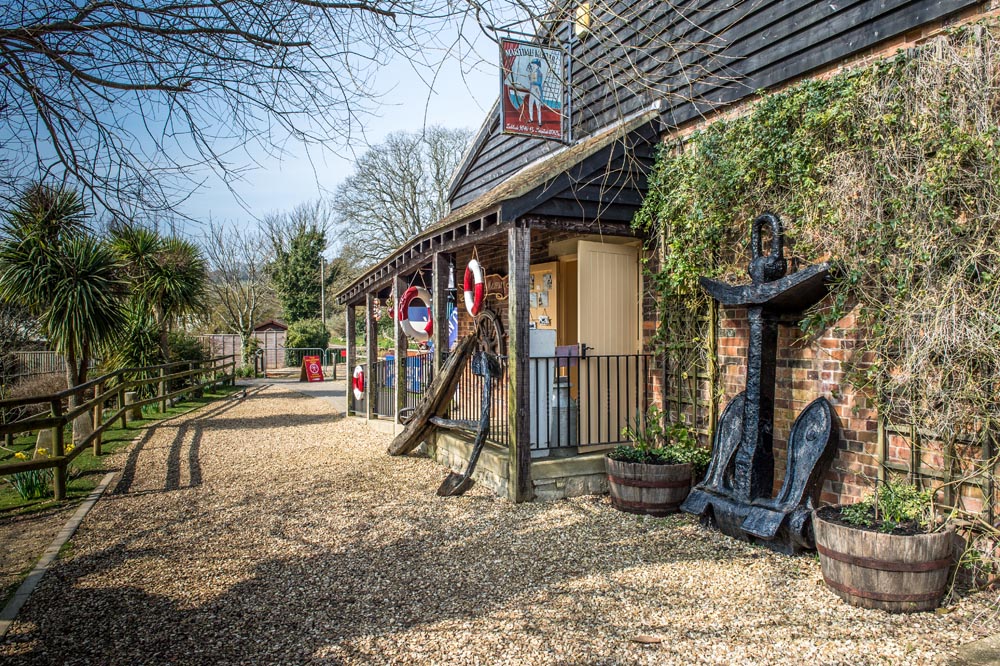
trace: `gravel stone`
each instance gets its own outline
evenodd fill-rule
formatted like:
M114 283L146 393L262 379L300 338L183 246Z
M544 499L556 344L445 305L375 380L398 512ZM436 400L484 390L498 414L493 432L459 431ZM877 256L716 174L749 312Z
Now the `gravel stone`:
M447 471L427 458L385 456L389 436L371 431L362 421L339 419L330 403L274 386L253 388L245 400L227 400L158 427L118 457L122 480L96 505L73 540L72 554L48 572L0 647L0 662L23 664L692 664L919 664L948 662L959 645L998 632L996 593L963 597L947 612L904 616L848 607L824 587L815 556L786 557L724 537L684 515L655 520L617 512L602 495L556 502L514 505L477 486L461 498L439 498L433 493Z

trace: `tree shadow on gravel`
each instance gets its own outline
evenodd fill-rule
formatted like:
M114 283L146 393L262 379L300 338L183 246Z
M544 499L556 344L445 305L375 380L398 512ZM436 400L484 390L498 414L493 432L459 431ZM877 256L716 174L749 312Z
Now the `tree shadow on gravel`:
M97 587L81 580L94 571L108 571L134 557L171 558L186 548L174 544L131 551L130 542L149 543L148 536L165 528L161 525L127 537L107 549L60 563L22 612L20 630L0 646L0 655L18 653L18 664L133 664L340 663L346 658L361 662L377 659L377 654L360 652L356 639L383 637L445 621L470 621L512 608L524 611L574 593L574 581L587 577L607 578L639 563L662 563L703 559L695 552L643 543L644 530L629 528L629 534L612 535L589 555L570 559L560 546L568 539L585 538L560 525L526 531L504 532L491 514L445 518L446 510L417 517L391 516L406 534L378 524L387 519L382 508L331 502L328 508L351 518L335 537L317 541L295 535L299 526L285 523L268 537L285 542L289 551L309 555L269 556L255 562L248 577L226 589L214 589L197 604L130 587ZM607 594L581 595L576 606L587 623L609 612L622 588L612 586ZM605 557L600 548L631 549L632 557ZM247 542L242 553L222 553L223 558L254 553L253 542ZM196 580L191 585L211 588L210 580ZM74 608L78 613L52 612L57 608ZM81 613L101 621L80 622ZM526 520L538 513L525 508Z
M180 489L181 456L185 439L192 433L190 446L188 446L187 463L190 481L188 487L195 487L202 484L202 476L199 456L203 431L206 425L213 430L218 416L228 412L244 402L246 398L230 397L194 413L193 418L183 422L170 421L150 424L132 446L129 451L119 480L110 494L117 495L129 493L134 485L137 466L141 455L152 437L159 429L175 428L176 432L169 446L164 487L167 491ZM247 392L250 398L259 391ZM211 418L209 424L204 423Z

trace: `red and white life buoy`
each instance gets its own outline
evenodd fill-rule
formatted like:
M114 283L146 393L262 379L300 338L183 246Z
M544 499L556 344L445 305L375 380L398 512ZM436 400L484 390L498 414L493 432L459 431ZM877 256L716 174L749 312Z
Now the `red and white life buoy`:
M400 327L407 336L419 342L424 342L428 340L433 332L433 322L431 314L432 303L429 291L421 287L411 286L404 293L400 299L398 310L398 318ZM410 322L409 317L409 307L413 300L419 300L425 304L428 314L428 320L424 322Z
M472 259L469 263L466 269L463 282L464 290L464 297L466 308L471 316L476 316L481 312L486 295L486 288L483 271L479 263L476 259Z
M352 386L354 395L357 400L361 400L364 396L365 385L364 374L364 370L361 365L357 365L353 372Z

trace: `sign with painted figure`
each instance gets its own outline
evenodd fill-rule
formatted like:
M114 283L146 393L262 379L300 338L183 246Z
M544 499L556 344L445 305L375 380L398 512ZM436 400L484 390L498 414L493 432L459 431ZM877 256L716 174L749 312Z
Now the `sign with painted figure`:
M316 382L320 382L324 381L323 369L319 356L303 356L302 367L300 381Z
M566 97L566 79L562 52L557 49L543 47L532 43L508 39L501 39L501 124L503 132L561 141L566 140L564 105Z

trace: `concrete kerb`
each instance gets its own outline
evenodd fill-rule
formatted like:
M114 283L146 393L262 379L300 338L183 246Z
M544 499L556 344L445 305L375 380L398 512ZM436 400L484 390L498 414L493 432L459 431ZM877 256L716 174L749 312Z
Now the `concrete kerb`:
M90 493L63 527L24 580L0 612L0 640L4 639L20 610L57 557L61 549L73 536L83 520L113 481L118 472L108 472L94 490ZM188 415L204 406L200 405L170 417L159 420L146 427L154 427ZM139 435L129 443L128 448L134 446L144 435ZM246 389L242 394L246 396Z
M59 532L53 542L43 553L39 560L0 613L0 641L4 638L15 619L19 611L57 557L62 547L66 544L76 531L83 520L110 484L117 472L110 472L105 475L100 483L88 496L74 514Z

